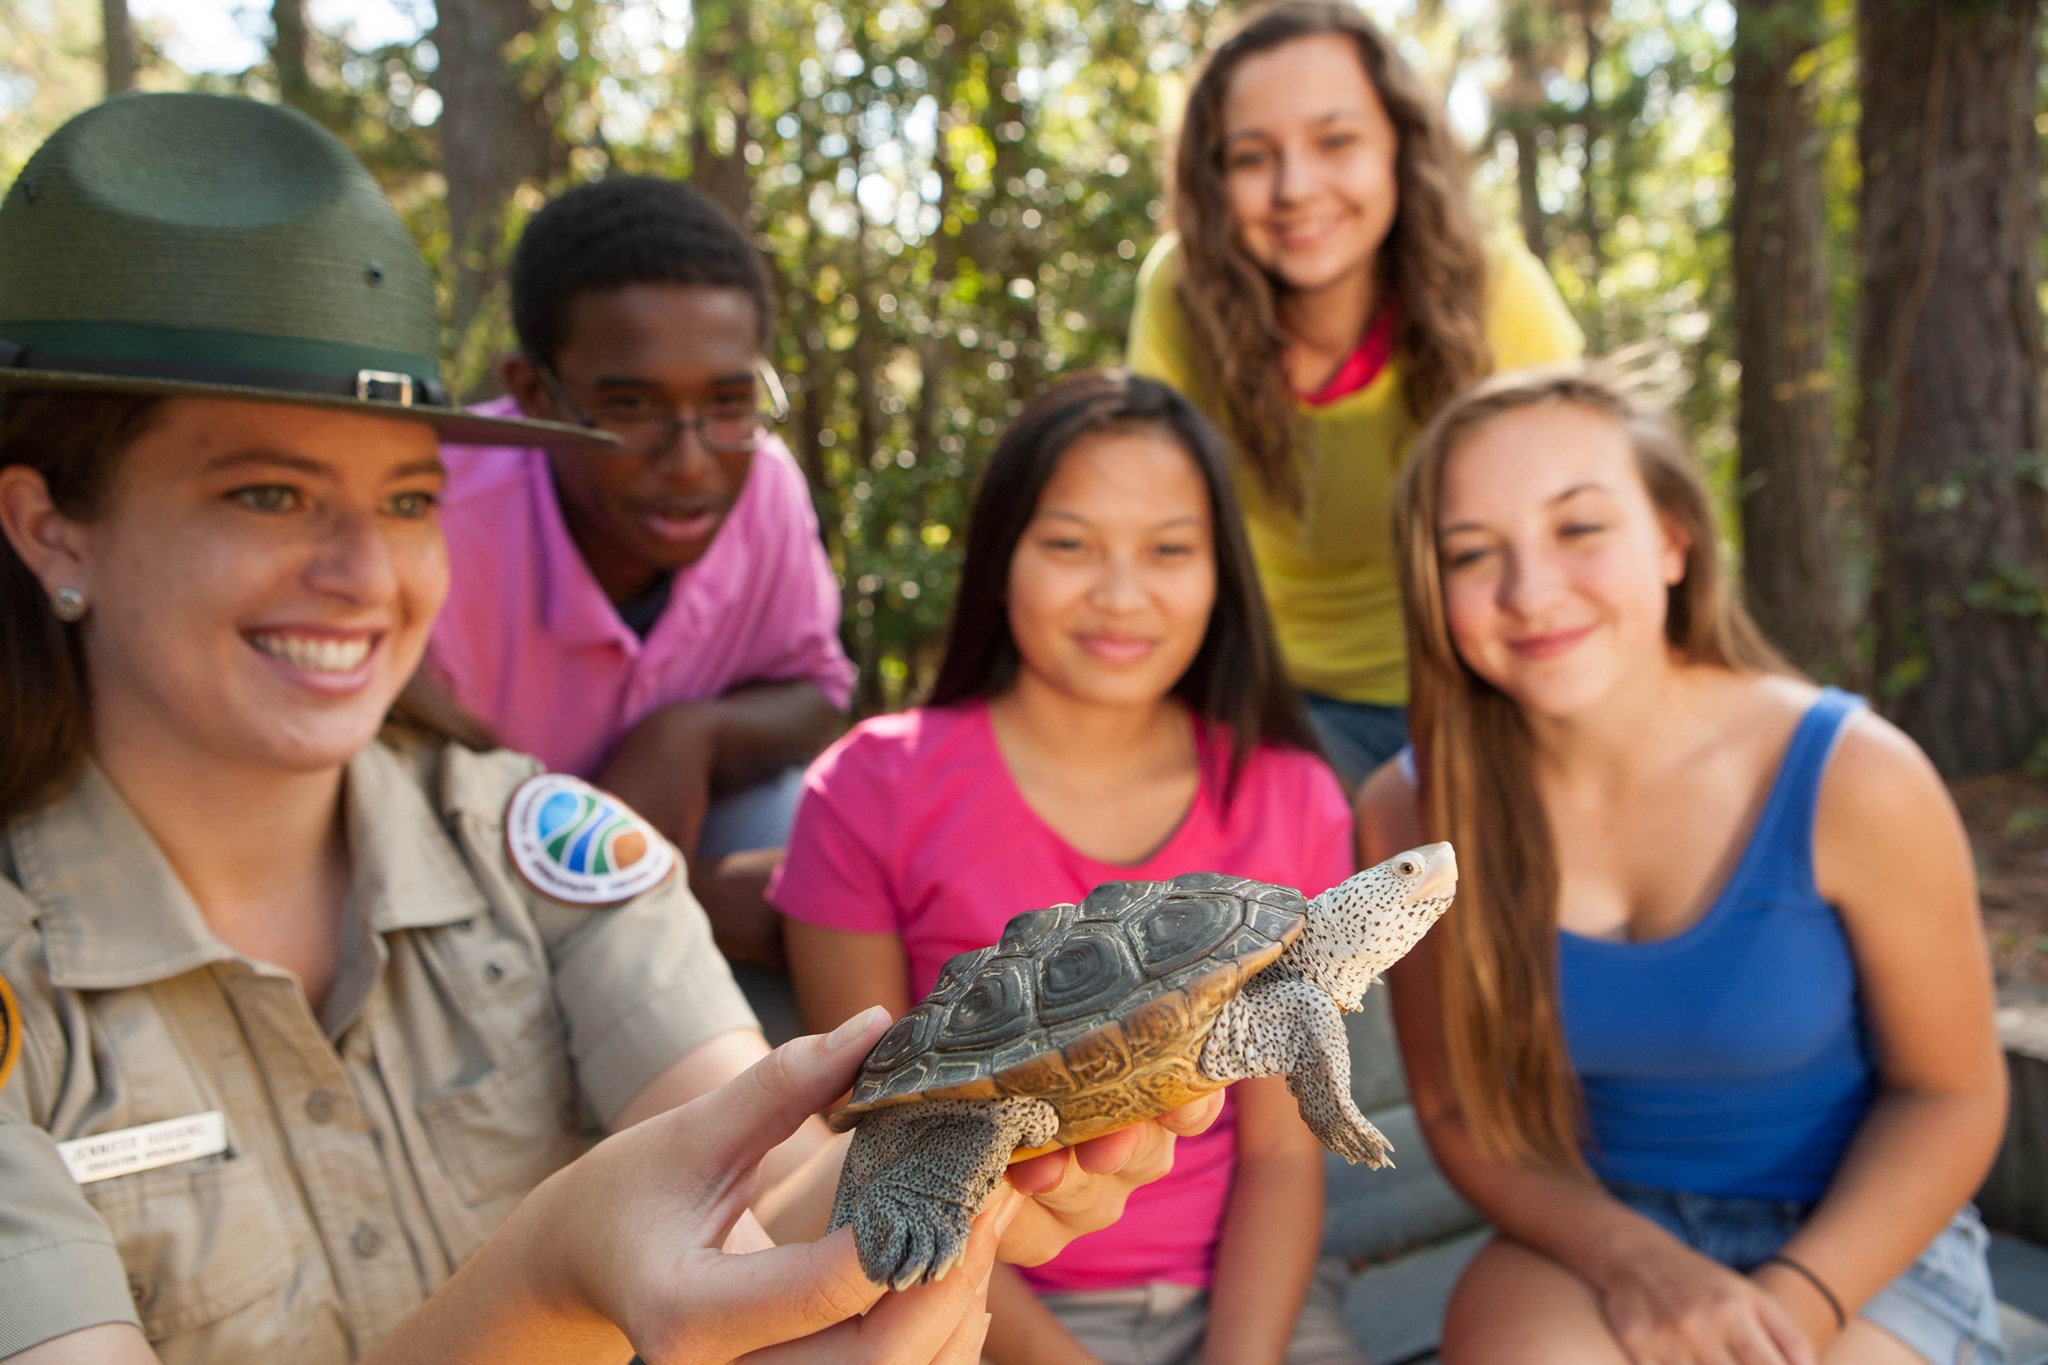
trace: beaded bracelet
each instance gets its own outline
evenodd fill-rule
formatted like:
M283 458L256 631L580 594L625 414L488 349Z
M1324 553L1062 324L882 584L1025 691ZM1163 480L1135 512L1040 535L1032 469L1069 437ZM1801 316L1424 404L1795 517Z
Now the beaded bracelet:
M1839 1299L1816 1273L1800 1262L1785 1254L1773 1254L1765 1258L1759 1265L1777 1264L1785 1267L1802 1277L1821 1295L1830 1308L1836 1320L1838 1330L1846 1327L1846 1315Z

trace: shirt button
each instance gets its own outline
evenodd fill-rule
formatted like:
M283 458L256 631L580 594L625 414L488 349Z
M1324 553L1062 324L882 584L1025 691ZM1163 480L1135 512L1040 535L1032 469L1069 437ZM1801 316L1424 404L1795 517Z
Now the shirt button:
M383 1234L374 1226L366 1222L358 1225L352 1235L350 1245L359 1257L367 1259L373 1257L380 1251L383 1244Z
M332 1120L336 1111L336 1104L333 1096L325 1090L315 1090L309 1094L305 1102L304 1109L307 1119L316 1124L326 1124Z
M496 984L502 980L505 974L505 969L501 964L495 961L490 961L484 966L482 975L486 983Z

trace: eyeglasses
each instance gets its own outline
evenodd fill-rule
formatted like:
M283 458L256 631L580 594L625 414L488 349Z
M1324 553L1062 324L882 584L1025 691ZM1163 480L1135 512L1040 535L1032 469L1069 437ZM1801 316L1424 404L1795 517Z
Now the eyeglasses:
M535 361L534 365L552 395L578 426L610 433L619 438L618 453L649 458L674 448L686 426L692 427L704 449L717 454L744 454L756 450L763 429L786 420L790 411L787 395L775 371L764 361L756 361L755 375L768 401L765 408L753 400L716 402L705 407L667 406L634 398L587 412L572 396L550 365Z

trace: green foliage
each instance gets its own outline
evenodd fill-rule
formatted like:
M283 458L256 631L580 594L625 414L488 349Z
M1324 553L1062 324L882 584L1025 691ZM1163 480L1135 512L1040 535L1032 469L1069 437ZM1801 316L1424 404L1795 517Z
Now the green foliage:
M784 435L808 473L846 600L845 636L862 672L861 709L899 705L929 680L952 595L973 479L1004 422L1055 374L1119 359L1139 261L1161 228L1166 155L1187 75L1221 20L1222 0L918 0L848 6L823 0L543 0L540 22L504 56L553 114L559 147L554 183L522 189L501 240L477 249L502 258L545 191L617 169L690 177L741 214L774 266L780 302L775 352L796 407ZM1381 0L1366 6L1450 92L1475 148L1475 182L1500 224L1527 224L1596 353L1648 345L1697 447L1725 484L1734 469L1727 89L1733 12L1719 0L1537 0L1492 7ZM335 32L316 36L308 110L342 134L391 191L451 294L456 275L483 262L452 257L436 133L438 65L427 4L417 0L418 36L373 49ZM57 121L97 97L97 32L76 0L20 0L0 10L0 173L10 174ZM1825 376L1844 404L1839 430L1854 430L1856 122L1852 0L1823 0L1824 43L1814 59L1827 180L1835 339ZM503 300L493 299L449 346L448 373L465 392L479 393L510 337ZM279 84L267 62L245 72L188 77L145 50L145 84L194 83L270 96ZM2040 611L2040 574L2017 571L1975 591L2000 611ZM1868 557L1850 520L1851 577Z

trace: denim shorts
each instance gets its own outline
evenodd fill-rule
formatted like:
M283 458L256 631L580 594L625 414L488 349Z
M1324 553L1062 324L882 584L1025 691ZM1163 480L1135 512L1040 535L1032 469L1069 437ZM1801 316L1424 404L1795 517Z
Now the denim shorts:
M1911 1266L1862 1306L1858 1315L1902 1341L1930 1365L2004 1365L2007 1361L1987 1259L1988 1236L1973 1206L1965 1205ZM1745 1274L1782 1247L1805 1221L1813 1206L1805 1203L1687 1194L1610 1182L1610 1192L1703 1254Z
M1406 710L1402 707L1346 701L1310 692L1302 694L1312 727L1330 763L1347 788L1356 788L1373 770L1408 743Z

